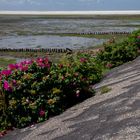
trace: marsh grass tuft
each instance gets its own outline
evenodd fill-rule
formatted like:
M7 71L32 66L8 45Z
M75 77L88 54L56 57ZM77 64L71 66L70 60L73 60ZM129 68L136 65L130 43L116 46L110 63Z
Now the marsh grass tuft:
M112 89L111 88L107 86L103 86L103 88L102 86L100 90L101 94L104 94L110 92Z

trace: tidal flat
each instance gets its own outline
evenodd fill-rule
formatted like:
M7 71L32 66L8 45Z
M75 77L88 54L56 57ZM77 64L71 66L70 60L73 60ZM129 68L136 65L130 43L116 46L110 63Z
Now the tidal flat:
M73 50L83 50L96 48L102 46L102 44L106 42L113 37L114 37L119 41L128 36L123 34L114 35L110 34L106 35L99 35L87 34L85 33L93 32L132 32L135 30L139 29L140 25L140 15L131 16L125 15L127 16L114 16L110 15L110 16L105 15L99 16L88 16L82 17L74 16L76 17L66 16L44 16L36 16L6 15L0 15L0 48L33 48L37 49L42 48L69 48ZM14 52L14 57L21 57ZM0 56L3 56L2 52L0 52ZM76 34L74 33L83 33L85 34ZM12 53L7 53L11 56ZM20 55L23 56L25 55Z
M82 35L80 36L64 34L67 33L77 33L98 32L131 32L138 29L140 26L140 17L136 19L130 19L126 18L122 19L122 18L118 19L118 18L114 19L110 18L107 19L103 18L104 19L91 18L87 19L79 18L73 19L75 18L48 18L44 16L0 16L0 47L3 48L34 48L38 47L43 48L65 48L70 47L68 48L74 49L87 48L93 46L93 47L101 44L107 40L109 38L105 38L102 36L98 37L94 36L87 36L89 37Z

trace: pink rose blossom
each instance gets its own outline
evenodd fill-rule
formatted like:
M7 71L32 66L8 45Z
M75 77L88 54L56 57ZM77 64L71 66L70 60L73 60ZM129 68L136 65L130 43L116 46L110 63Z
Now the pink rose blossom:
M45 115L45 111L44 110L40 110L39 115L40 113L40 117L44 117Z
M106 66L107 68L111 68L112 66L111 62L110 64L109 62Z
M46 67L45 66L45 64L41 62L37 64L39 65L38 66L42 68Z
M11 75L11 70L2 70L1 72L1 76L2 75L8 76Z
M8 82L8 81L5 80L4 82L4 86L3 86L6 91L11 91L11 88Z
M48 63L44 65L46 66L44 67L50 68L50 64Z
M86 62L86 59L84 58L80 58L80 62L83 62L81 63Z
M18 68L22 71L27 71L28 70L28 66L21 66Z
M13 70L18 68L18 65L14 64L9 64L8 67L9 70Z
M27 60L25 61L27 65L28 65L32 64L32 60Z
M15 84L16 86L17 81L16 83L16 80L12 80L14 86Z
M36 62L38 63L42 63L43 61L43 59L41 58L37 58Z
M44 59L45 64L46 63L50 62L49 61L47 57L45 58Z

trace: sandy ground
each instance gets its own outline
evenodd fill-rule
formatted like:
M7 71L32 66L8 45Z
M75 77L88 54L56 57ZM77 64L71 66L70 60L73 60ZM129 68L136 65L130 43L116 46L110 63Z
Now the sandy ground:
M94 86L97 91L97 95L69 109L62 114L51 119L41 124L23 129L14 131L5 136L2 140L140 140L140 81L140 57L133 61L116 68L110 71L100 83ZM109 86L112 90L106 94L100 95L100 90L102 86Z

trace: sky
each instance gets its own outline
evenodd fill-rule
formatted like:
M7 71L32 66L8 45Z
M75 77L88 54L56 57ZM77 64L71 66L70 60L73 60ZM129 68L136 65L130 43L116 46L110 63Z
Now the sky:
M32 11L84 11L107 10L140 10L140 0L0 0L0 11L7 10L12 10L16 11L18 10L25 11L23 10Z

